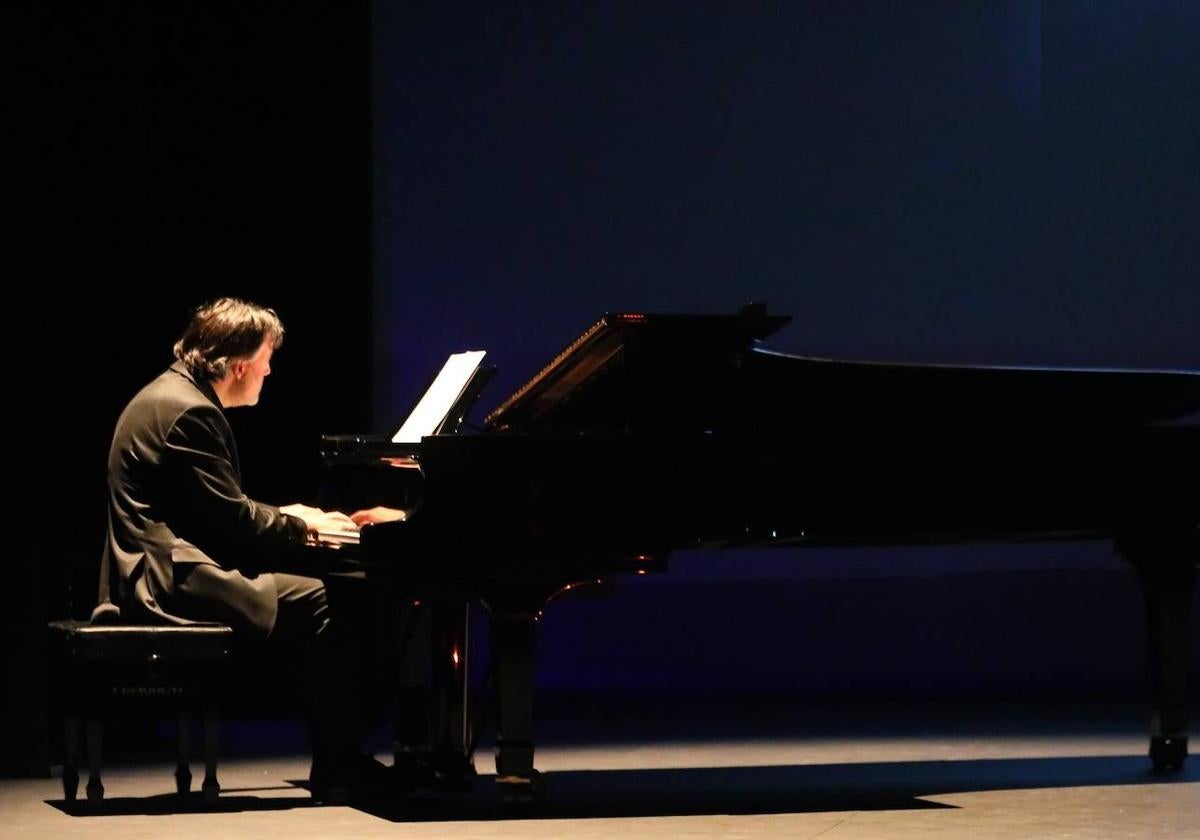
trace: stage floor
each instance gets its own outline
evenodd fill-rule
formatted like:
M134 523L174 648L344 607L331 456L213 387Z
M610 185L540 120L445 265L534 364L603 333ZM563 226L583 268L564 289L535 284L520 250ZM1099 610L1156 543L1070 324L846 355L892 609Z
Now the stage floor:
M1182 774L1152 774L1137 706L1027 703L814 704L745 698L702 701L588 701L561 704L546 715L538 761L552 798L540 809L512 811L500 803L490 776L490 750L481 747L476 763L481 775L472 795L420 792L385 808L313 807L303 786L308 764L304 755L251 754L240 747L250 724L231 722L225 729L229 755L221 762L222 797L214 809L174 797L170 759L152 766L120 761L105 769L106 802L95 812L64 806L59 779L0 780L0 838L263 838L269 836L339 838L419 838L768 837L837 839L922 837L1025 838L1200 838L1200 756Z

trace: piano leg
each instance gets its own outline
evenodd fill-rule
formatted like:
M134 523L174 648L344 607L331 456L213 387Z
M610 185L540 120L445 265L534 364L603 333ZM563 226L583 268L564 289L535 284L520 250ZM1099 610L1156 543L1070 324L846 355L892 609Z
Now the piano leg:
M1200 556L1200 535L1184 531L1175 537L1123 539L1117 541L1118 552L1137 569L1144 597L1149 643L1149 661L1152 684L1153 711L1149 754L1155 771L1177 771L1182 769L1187 755L1188 740L1191 604Z
M439 779L451 788L470 789L476 774L472 752L472 720L468 682L469 620L468 604L460 600L442 600L433 604L434 660L433 664L434 710L435 715L434 728L433 763Z
M404 601L396 605L394 633L397 639L395 650L395 702L393 711L395 735L395 760L397 765L422 761L431 761L436 739L434 735L434 660L439 656L432 627L432 605L419 601Z
M493 612L491 622L494 661L498 686L499 710L499 728L496 757L497 783L501 785L503 799L511 803L532 803L545 798L538 773L534 770L533 711L534 654L536 635L536 614Z

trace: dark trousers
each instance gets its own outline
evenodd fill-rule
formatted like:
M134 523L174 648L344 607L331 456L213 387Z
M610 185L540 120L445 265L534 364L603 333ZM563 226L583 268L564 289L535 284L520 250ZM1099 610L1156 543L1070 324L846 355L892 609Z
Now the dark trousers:
M197 566L178 578L172 612L182 617L226 622L256 646L265 644L267 654L292 664L304 692L310 724L314 777L337 779L353 761L380 715L371 678L377 656L371 644L388 636L373 632L364 593L348 587L332 593L316 578L283 573L266 573L250 577L216 567ZM259 615L245 615L242 605L274 597L274 618L265 640Z

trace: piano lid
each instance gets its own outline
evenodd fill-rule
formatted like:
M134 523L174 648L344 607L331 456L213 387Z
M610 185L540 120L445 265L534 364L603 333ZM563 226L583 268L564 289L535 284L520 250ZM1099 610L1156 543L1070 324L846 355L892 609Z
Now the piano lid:
M488 431L527 433L660 430L695 424L699 428L748 424L730 416L739 406L757 422L785 424L798 417L835 423L870 416L934 425L969 422L991 426L1048 424L1065 428L1076 424L1126 427L1160 423L1200 413L1200 373L1181 371L920 364L834 360L778 353L757 343L791 321L789 317L768 315L758 303L732 315L606 313L485 418Z
M726 355L750 347L753 342L776 332L791 320L790 316L767 315L764 305L752 304L733 315L700 315L632 313L606 313L484 419L486 427L493 431L532 430L541 418L571 400L574 394L608 374L632 350L642 345L653 345L655 357L708 355L714 352ZM647 364L649 354L643 352L641 362Z

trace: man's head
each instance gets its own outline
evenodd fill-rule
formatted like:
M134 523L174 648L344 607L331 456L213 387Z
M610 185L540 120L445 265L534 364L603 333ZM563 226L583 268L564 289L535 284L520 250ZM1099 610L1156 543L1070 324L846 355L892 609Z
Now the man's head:
M174 353L197 379L208 381L217 393L224 407L257 404L264 378L270 373L270 359L273 352L282 342L285 329L274 310L233 298L222 298L196 308L183 335L174 345Z

